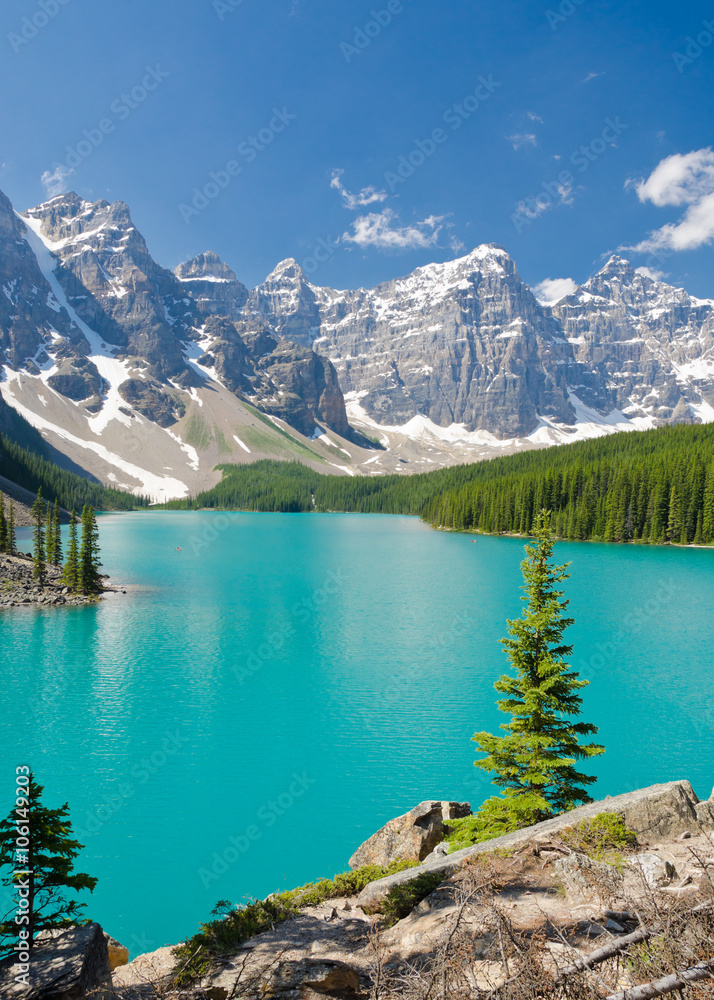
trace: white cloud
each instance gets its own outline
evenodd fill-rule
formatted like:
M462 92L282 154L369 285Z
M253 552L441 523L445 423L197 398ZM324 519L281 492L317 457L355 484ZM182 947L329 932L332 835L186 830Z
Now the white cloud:
M353 243L363 248L371 246L388 250L403 250L430 247L436 244L444 217L440 216L431 216L412 225L400 226L397 214L390 209L385 209L381 212L369 214L356 218L353 223L353 231L344 233L341 238L344 242Z
M60 164L58 164L53 172L45 171L41 177L41 182L45 189L48 197L52 198L67 192L67 178L75 172Z
M543 119L535 113L530 111L526 113L528 117L531 121L539 122L537 123L543 124Z
M665 272L645 266L642 266L635 269L636 273L649 278L654 281L661 281L669 275Z
M341 194L345 207L352 210L367 206L371 204L385 201L388 196L387 192L383 190L379 190L372 186L365 188L356 195L346 190L342 182L343 170L334 170L331 180L330 187L336 189Z
M516 133L516 134L504 137L512 143L513 149L517 150L526 145L537 146L537 138L535 134L529 133Z
M581 82L582 85L589 82L592 80L604 75L604 72L590 72Z
M687 154L674 154L662 160L647 179L628 180L626 187L635 188L639 199L642 203L650 202L658 207L674 206L679 207L688 206L678 222L669 223L650 233L649 237L633 247L626 248L641 252L650 252L665 249L675 251L695 249L714 241L714 151L710 146Z
M554 304L566 296L573 294L577 291L578 286L571 278L553 279L547 278L534 287L533 290L535 296L541 305L549 306Z

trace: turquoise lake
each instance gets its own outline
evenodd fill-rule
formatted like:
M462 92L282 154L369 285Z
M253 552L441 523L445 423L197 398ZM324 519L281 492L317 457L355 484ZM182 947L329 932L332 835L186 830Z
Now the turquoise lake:
M437 533L413 518L361 515L268 515L154 512L100 517L104 570L128 590L90 608L0 612L3 670L0 746L0 814L12 806L15 765L30 763L51 807L69 800L75 831L85 845L80 869L100 878L86 912L135 954L181 940L194 931L220 898L237 903L345 869L353 849L387 820L427 798L460 799L478 805L492 790L474 766L473 732L500 725L492 683L508 664L499 644L507 618L518 617L523 541ZM572 564L567 590L576 624L570 630L575 666L593 682L584 694L584 718L598 725L608 754L591 764L597 797L671 779L688 778L701 798L709 796L714 778L714 675L713 664L714 551L559 543L556 555Z

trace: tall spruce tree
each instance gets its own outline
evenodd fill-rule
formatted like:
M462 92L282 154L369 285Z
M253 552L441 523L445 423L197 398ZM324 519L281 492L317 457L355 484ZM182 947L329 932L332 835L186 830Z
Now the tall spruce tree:
M6 550L10 555L14 555L16 551L16 538L14 512L14 504L12 499L10 499L7 521L7 541Z
M53 518L53 529L52 562L56 567L62 565L62 540L61 533L60 510L58 501L56 500L54 505Z
M2 491L0 491L0 552L5 553L8 551L8 532L7 521L5 513L4 497Z
M577 693L587 685L567 664L573 648L563 642L564 632L574 621L564 615L569 603L558 586L569 577L567 566L551 564L553 548L549 512L542 510L534 523L535 544L526 545L526 557L522 564L526 605L520 618L508 622L510 637L501 640L517 676L503 675L494 686L505 697L497 703L500 710L512 718L500 726L507 734L499 737L483 731L472 737L486 757L475 762L477 767L496 774L493 783L503 791L482 806L482 819L505 831L535 822L592 800L584 788L596 779L577 770L577 761L603 754L604 746L581 743L581 738L597 733L596 726L572 720L580 714L582 700Z
M73 838L68 803L57 809L49 809L42 804L43 787L37 783L30 772L26 795L18 798L16 804L6 820L0 821L0 868L9 867L11 871L1 882L12 890L15 886L16 878L28 881L27 912L30 921L26 926L31 947L36 933L44 929L71 925L81 918L80 912L85 905L67 897L67 889L73 893L87 889L92 892L98 880L84 873L74 873L74 862L83 846ZM13 922L17 907L16 902L0 923L0 951L7 941L17 941L17 925ZM17 848L18 826L27 828L28 847ZM13 872L24 872L16 877Z
M100 588L100 580L99 569L101 565L99 555L99 535L95 515L92 507L85 506L82 515L82 535L79 560L79 567L80 589L86 595L97 593Z
M46 551L44 525L44 504L42 498L42 492L40 487L31 509L34 524L33 531L33 577L42 587L45 583L46 567Z
M71 513L69 532L68 556L63 571L63 581L74 591L79 590L79 553L77 523L77 517L74 508Z
M52 563L52 556L54 545L54 530L52 506L49 500L46 504L45 531L45 543L46 559L47 563Z

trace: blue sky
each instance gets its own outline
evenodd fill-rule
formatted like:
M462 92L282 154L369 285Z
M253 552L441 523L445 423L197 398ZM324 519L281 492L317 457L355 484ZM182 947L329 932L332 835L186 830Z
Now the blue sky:
M376 284L434 260L447 260L487 241L505 245L529 284L566 277L583 282L609 253L628 246L640 249L620 252L701 296L714 296L714 101L714 7L710 4L604 0L447 0L169 0L63 0L5 0L0 11L0 87L0 187L21 210L60 190L75 190L86 198L126 201L155 258L169 268L206 248L217 251L249 286L260 282L283 257L295 256L316 283L342 287Z

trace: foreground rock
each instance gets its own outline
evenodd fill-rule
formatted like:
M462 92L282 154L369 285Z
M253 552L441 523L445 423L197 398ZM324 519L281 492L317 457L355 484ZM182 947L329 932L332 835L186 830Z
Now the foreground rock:
M424 861L444 839L445 829L444 825L447 820L465 817L472 813L469 803L461 803L429 800L421 803L407 813L390 821L360 846L350 859L349 866L354 869L367 865L386 866L397 860Z
M84 605L97 602L100 596L86 596L72 593L62 580L62 569L55 566L48 566L46 572L46 582L41 588L33 578L33 564L30 556L18 556L0 555L0 608L35 605L41 606Z
M606 945L615 949L612 962L596 966L597 980L584 977L572 983L579 998L601 997L651 978L649 966L638 965L638 951L626 952L629 937L643 922L649 927L669 913L670 930L662 963L685 961L684 969L710 951L714 937L714 892L708 870L714 863L714 824L698 823L696 798L688 782L673 782L593 804L526 831L477 846L450 858L448 867L430 869L445 877L426 897L406 905L407 913L392 910L392 927L360 905L362 897L329 900L246 942L215 965L201 982L176 992L171 986L175 965L169 948L142 956L114 973L115 990L120 1000L152 1000L155 996L224 1000L240 996L254 1000L317 1000L328 997L356 1000L372 996L434 999L428 985L437 977L447 996L474 996L498 987L515 974L527 977L528 988L511 996L564 996L557 984L574 962L588 960ZM560 835L581 820L612 811L628 818L627 825L637 827L638 841L614 857L595 859L572 851ZM402 886L427 868L421 865L403 874ZM432 808L421 812L435 820L439 812Z
M84 927L42 932L37 937L30 961L29 986L16 981L18 966L6 963L0 964L0 996L5 1000L78 1000L91 997L95 1000L107 1000L111 995L111 972L106 938L99 924L94 923Z
M537 836L546 836L556 834L585 820L604 813L616 813L622 817L627 828L637 834L642 843L646 844L677 837L685 832L699 829L714 830L714 799L701 803L687 780L653 786L584 806L542 823L451 854L429 860L418 867L371 883L363 890L358 899L359 905L369 912L379 912L389 892L395 887L409 882L417 875L427 872L441 872L446 877L454 873L471 856L493 850L517 848Z

